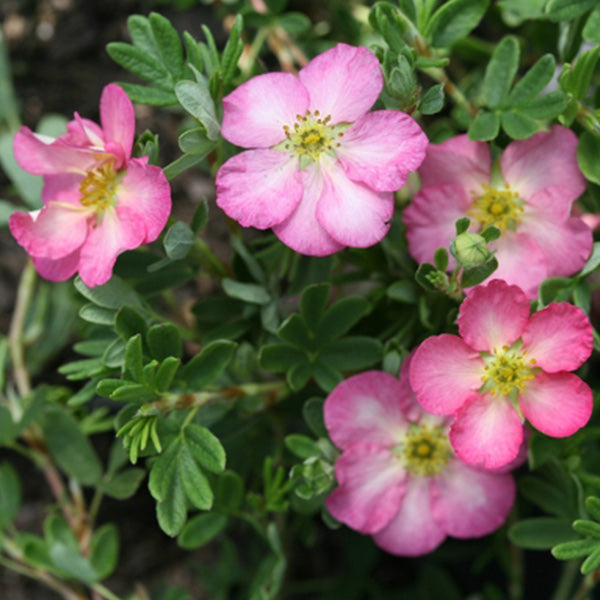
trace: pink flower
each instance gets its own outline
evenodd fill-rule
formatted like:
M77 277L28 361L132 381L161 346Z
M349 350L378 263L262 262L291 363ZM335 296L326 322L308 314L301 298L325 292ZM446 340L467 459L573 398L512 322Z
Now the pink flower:
M110 277L117 257L121 252L155 240L163 229L171 209L170 187L161 169L148 164L148 157L132 158L131 154L135 130L135 118L131 101L119 86L111 84L104 88L100 103L101 126L78 115L67 125L67 133L54 140L37 135L24 126L15 135L14 152L18 163L28 172L45 177L42 194L43 208L39 211L12 214L9 224L12 234L31 256L38 271L43 277L55 281L65 280L78 271L83 281L89 286L103 285Z
M372 371L353 376L339 384L327 398L324 406L325 422L333 442L343 451L334 465L338 486L326 499L326 506L335 518L362 533L373 535L376 543L387 551L397 555L414 556L425 554L435 549L448 535L459 538L481 537L495 530L504 522L515 498L515 483L510 473L493 473L472 468L455 457L448 441L448 419L422 412L407 382L408 359L403 366L400 380L384 372Z
M529 317L529 303L523 291L500 280L493 280L488 285L476 287L462 303L458 320L459 336L447 334L427 338L417 349L411 365L410 382L423 409L439 415L453 415L450 440L456 454L468 463L488 468L497 468L510 462L517 454L523 438L523 420L527 419L538 430L551 437L567 437L587 423L592 413L592 391L580 378L569 372L581 366L590 355L593 347L592 327L586 315L578 308L566 302L552 303Z
M471 216L472 230L478 231L490 225L498 227L503 235L490 246L497 250L496 255L499 265L493 276L521 287L531 300L536 297L539 284L548 277L571 275L581 269L590 253L593 244L591 230L581 219L570 217L573 202L585 190L585 180L579 170L576 157L577 138L571 131L556 125L551 131L538 133L525 140L512 142L507 146L497 166L492 164L486 143L469 141L466 135L457 136L438 145L430 145L419 173L423 187L404 213L410 252L418 262L432 262L437 247L447 247L455 234L455 221L460 217Z
M260 229L272 228L281 241L296 251L309 255L324 256L346 247L367 247L379 242L388 231L394 208L394 192L405 184L407 174L421 165L428 140L411 116L395 110L381 110L366 114L378 97L383 85L382 71L376 58L368 49L339 44L314 59L295 76L288 73L273 73L256 76L224 98L222 133L227 140L247 150L228 160L217 173L217 203L229 216L242 224Z

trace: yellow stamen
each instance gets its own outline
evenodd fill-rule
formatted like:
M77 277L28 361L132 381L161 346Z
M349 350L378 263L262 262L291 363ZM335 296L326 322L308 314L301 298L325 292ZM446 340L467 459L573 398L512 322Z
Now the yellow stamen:
M505 185L504 189L499 189L483 183L483 193L473 196L473 203L467 211L467 215L473 218L479 223L481 230L492 225L497 227L503 232L507 230L515 231L517 225L521 220L521 215L523 211L523 201L519 198L518 193L510 189L510 186Z
M416 424L412 424L405 441L399 449L399 455L403 460L406 469L412 473L427 476L434 476L440 473L453 454L446 433L442 426L424 426Z
M516 397L524 392L528 384L539 370L535 366L535 359L527 360L520 348L520 342L513 347L509 348L505 345L501 350L495 351L488 361L482 380L483 385L481 391L490 393L496 396L511 396Z
M81 183L79 189L82 196L80 200L81 205L88 208L93 208L96 213L101 213L113 204L117 183L117 175L112 161L106 161L99 166L91 169Z

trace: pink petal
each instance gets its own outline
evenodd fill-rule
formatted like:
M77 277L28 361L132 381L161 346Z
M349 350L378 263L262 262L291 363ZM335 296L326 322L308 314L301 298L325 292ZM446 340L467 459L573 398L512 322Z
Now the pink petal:
M410 369L415 350L412 350L402 363L399 375L400 387L400 396L403 414L411 422L422 422L424 419L431 420L431 426L436 426L445 425L447 420L446 417L439 417L423 411L417 400L416 394L410 384Z
M518 287L508 285L504 280L494 279L488 284L475 287L461 305L458 320L459 331L465 342L475 349L481 351L491 351L495 349L501 349L504 345L509 346L520 337L529 316L529 303L526 297Z
M292 249L300 253L313 256L325 256L341 250L344 246L331 237L317 219L316 215L317 205L323 190L323 179L319 170L314 165L310 165L301 171L303 194L302 198L295 210L285 221L273 227L273 231L280 240Z
M416 170L423 161L428 143L427 138L415 120L408 115L396 110L382 110L367 114L359 118L344 134L336 153L349 179L360 182L377 191L395 191L405 184L408 173Z
M133 106L129 98L122 88L115 84L108 84L103 90L100 101L100 116L105 142L115 142L120 145L124 153L124 158L127 159L131 156L135 131L135 118Z
M374 541L383 549L393 554L403 556L417 556L429 553L439 546L447 535L432 518L430 503L430 479L423 477L414 476L410 478L406 494L397 514L388 526L374 535Z
M529 300L536 299L540 283L549 276L548 271L548 265L545 255L533 237L524 233L516 233L508 231L502 234L498 240L490 244L490 248L497 251L495 256L498 262L498 268L492 274L492 278L504 280L508 284L518 286L524 293ZM527 256L527 260L522 259Z
M104 211L100 223L91 231L81 249L79 272L80 277L87 286L92 287L106 283L112 275L112 270L118 255L125 250L136 248L143 243L146 237L146 232L142 216L128 207L116 205Z
M483 183L489 183L490 177L491 161L488 146L483 142L475 142L469 141L467 135L459 135L445 141L438 145L432 144L428 146L425 159L419 170L422 187L449 185L456 186L470 195L480 190Z
M324 185L323 192L316 208L316 218L331 237L344 246L357 247L368 247L381 241L389 229L394 209L394 198L392 192L377 192L366 186L350 180L337 162L324 170Z
M54 260L40 257L33 257L33 262L36 269L39 274L46 279L57 282L66 280L76 273L79 263L80 251L78 249L70 254L62 258Z
M481 387L484 364L479 355L458 336L447 334L427 338L416 350L410 366L410 383L423 409L437 415L452 414L475 392Z
M67 123L67 133L59 137L70 145L85 147L104 148L104 142L103 131L97 124L90 120L83 118L75 111L73 120Z
M75 251L84 243L88 229L87 221L91 214L89 210L76 207L61 206L54 203L50 203L40 211L32 213L17 212L12 214L9 220L9 225L11 232L18 242L30 255L53 260L63 258Z
M542 189L553 186L559 186L565 193L564 202L571 202L581 195L586 187L585 180L579 169L576 156L577 138L573 132L556 124L549 132L540 132L524 140L513 141L508 145L501 158L501 167L505 180L512 188L517 190L522 198L526 200L533 194Z
M523 343L523 351L527 353L527 358L534 358L537 366L547 372L570 371L574 370L581 366L590 356L593 348L593 330L589 319L581 309L567 302L553 302L548 306L532 315L522 335Z
M332 440L338 447L344 449L351 445L362 441L389 447L399 444L407 431L409 423L404 413L404 405L407 399L410 405L411 397L407 398L399 380L391 375L380 371L370 371L348 378L337 385L327 398L324 405L324 413L325 423Z
M67 145L59 139L52 142L47 143L34 134L29 128L22 126L16 134L13 143L14 155L19 165L28 172L37 175L55 174L69 172L84 173L95 164L96 160L93 152L85 148L79 148Z
M524 415L536 429L552 437L565 437L571 435L586 424L591 416L593 405L592 391L587 384L574 374L565 372L547 374L543 372L536 375L535 379L531 381L520 397L520 406Z
M336 519L363 533L373 533L382 529L397 513L406 489L406 474L399 459L391 452L375 444L362 443L349 446L336 461L335 470L338 487L325 500L327 508Z
M451 185L441 185L433 187L427 187L418 192L404 212L403 218L406 228L406 233L410 253L417 262L433 262L435 250L440 247L449 248L451 239L456 235L455 221L466 216L466 212L472 203L470 197L462 187ZM450 256L449 269L454 268L454 259Z
M432 481L432 514L435 521L447 534L459 538L469 538L482 536L491 533L503 524L514 503L516 491L514 479L510 474L497 474L474 469L459 460L452 459L440 475Z
M298 169L298 161L285 152L270 150L252 150L243 152L229 159L220 169L216 177L217 193L217 205L225 211L227 215L246 227L252 226L262 230L281 223L290 216L302 198L303 190L301 173Z
M44 176L44 185L42 191L42 201L45 206L52 201L79 206L82 195L79 189L85 175L78 173L61 173L63 174L49 175Z
M543 210L530 207L518 230L535 240L545 257L549 276L568 276L580 270L590 255L593 244L593 236L590 228L579 218L565 218L559 219L553 218Z
M455 415L450 431L449 438L453 448L458 457L467 463L485 469L495 469L505 465L517 457L523 437L523 426L520 417L507 398L486 394L472 397Z
M355 47L344 44L339 44L318 56L299 72L299 79L309 92L311 112L318 109L323 116L331 115L333 123L352 122L367 112L376 101L383 86L383 77L379 62L373 53L363 47Z
M163 172L159 167L147 164L147 157L129 159L126 166L127 170L117 189L117 203L119 207L126 207L138 214L142 221L146 234L143 244L154 241L160 234L165 226L171 211L171 193L169 184Z
M285 139L284 126L292 126L298 114L304 114L309 106L308 92L297 77L288 73L268 73L254 77L237 88L223 99L223 119L221 133L226 139L235 145L246 148L265 148L275 145Z

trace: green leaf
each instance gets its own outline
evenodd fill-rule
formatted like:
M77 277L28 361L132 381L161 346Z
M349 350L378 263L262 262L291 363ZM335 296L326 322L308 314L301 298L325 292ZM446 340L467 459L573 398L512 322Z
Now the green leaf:
M41 207L41 193L43 181L41 176L34 176L27 172L19 166L14 156L13 147L13 140L14 134L9 132L0 134L0 165L17 189L20 195L28 206L35 209Z
M386 293L389 298L397 302L400 302L406 304L416 304L418 300L418 289L412 281L408 280L401 280L395 282L389 286Z
M323 408L324 402L322 398L314 397L309 399L304 403L302 411L303 417L305 421L313 433L318 437L327 437L327 430L325 426Z
M14 468L7 461L0 465L0 530L13 521L19 510L21 503L21 488L18 476Z
M581 566L581 574L585 575L589 574L595 571L600 565L600 547L597 547L584 561Z
M142 317L138 311L128 306L124 306L117 312L114 323L116 332L123 340L127 340L136 334L140 334L145 335L147 328L146 320Z
M296 347L309 350L313 348L314 343L306 324L300 315L296 313L289 316L280 327L277 332L278 336L283 340Z
M300 304L300 313L305 322L311 329L315 330L324 314L328 304L331 286L326 283L312 285L306 288L301 295Z
M199 44L189 32L184 31L182 35L185 49L187 62L194 66L198 72L202 72L204 67L201 53L199 48Z
M563 21L570 21L582 15L588 10L596 5L597 0L549 0L545 7L545 12L549 19L554 22Z
M225 471L218 477L215 493L215 506L224 511L230 512L234 512L238 510L242 503L244 498L244 488L242 478L236 473L232 471Z
M324 348L319 356L319 360L331 366L344 371L364 369L381 360L383 351L383 347L380 341L374 338L363 336L350 336L337 341L333 342Z
M85 321L101 325L113 325L115 320L116 314L114 310L102 308L95 305L95 304L90 303L82 306L78 314Z
M67 410L57 407L48 407L42 425L46 444L50 453L56 462L68 475L73 477L83 485L97 485L102 478L102 465L88 438L81 431L77 421Z
M196 209L192 218L191 225L192 230L196 236L206 227L208 220L209 214L208 203L206 198L202 198L199 203L198 207Z
M347 296L329 307L323 316L315 336L315 343L317 347L321 347L328 342L347 333L367 312L369 306L366 300L359 296Z
M206 154L202 153L185 154L180 157L165 167L163 171L167 180L171 180L188 169L193 167L202 162L208 152L207 150Z
M173 79L176 80L181 77L183 65L183 56L181 43L177 32L173 27L168 19L153 11L149 16L149 22L158 48L160 52L163 63Z
M287 380L290 386L293 391L298 391L306 385L313 373L313 365L306 361L297 364L288 371L286 375Z
M242 15L238 13L235 18L234 24L231 30L230 36L223 51L221 59L221 70L224 86L228 85L235 73L238 61L243 51L244 43L240 36L241 36L243 25L243 19Z
M217 118L214 102L209 91L207 82L202 83L185 80L178 82L175 86L175 93L178 100L184 109L206 127L208 140L216 141L220 134L220 125Z
M579 540L561 543L552 549L552 555L559 560L570 560L588 555L596 549L600 547L600 541L595 539L588 539L584 540Z
M316 456L321 456L321 451L314 440L306 436L298 434L291 434L286 436L284 441L287 448L297 457L303 460Z
M490 276L498 266L497 260L493 258L482 265L477 266L463 271L461 282L463 289L477 285L482 282Z
M572 526L573 530L581 535L598 539L600 538L600 524L586 519L578 519L573 522Z
M270 295L264 287L260 285L252 283L245 283L236 281L225 277L222 281L223 290L229 297L237 299L253 304L265 305L269 303L271 299Z
M185 526L179 535L177 541L179 545L183 548L191 550L203 546L216 537L226 527L228 520L226 515L215 513L207 513L205 514L200 514L191 519Z
M500 42L494 51L489 63L486 68L482 89L483 98L486 105L491 108L497 108L503 104L508 94L508 91L514 78L518 68L520 51L517 40L511 36L506 36Z
M260 349L259 356L259 362L261 367L269 371L276 372L285 372L296 364L305 360L305 353L287 344L274 344L265 346Z
M118 82L118 84L127 94L133 103L142 104L159 107L168 106L177 104L177 99L173 91L125 82Z
M434 114L442 110L444 103L444 93L443 84L441 83L430 87L421 99L419 104L418 109L422 114L429 115Z
M508 106L516 106L523 105L537 96L548 84L554 75L555 67L555 60L553 54L546 54L540 58L514 86L507 99Z
M195 237L194 233L186 223L178 221L169 228L164 238L163 243L166 254L171 260L179 260L185 258L193 245Z
M443 272L447 271L448 267L448 253L446 248L441 247L437 248L434 254L434 262L435 266L438 270Z
M489 141L495 139L499 133L500 123L500 118L498 114L489 112L484 110L480 110L468 128L468 136L470 141Z
M129 376L130 380L140 383L144 383L143 370L143 364L142 343L140 334L137 334L127 341L125 347L125 361L124 359L125 376Z
M342 373L336 368L321 360L317 360L313 366L313 375L316 382L323 391L330 393L343 379Z
M186 131L181 134L178 139L178 143L181 150L185 153L206 155L215 148L215 142L208 139L206 135L206 131L204 127L198 127Z
M539 517L520 520L509 528L508 535L509 539L519 547L528 549L547 550L560 543L573 540L576 536L568 520L550 517Z
M129 32L134 45L138 47L150 56L157 61L161 60L160 51L158 47L148 18L141 15L131 15L127 20Z
M0 445L7 445L15 439L19 432L20 426L14 422L10 411L4 406L0 406Z
M512 112L502 112L501 119L502 126L505 131L511 138L518 139L524 139L531 136L534 133L539 130L539 124L532 118L522 113Z
M113 524L105 524L95 531L91 539L89 560L99 579L103 579L111 575L117 565L119 556L119 533L117 527Z
M519 114L538 119L551 119L557 117L566 108L568 101L567 96L559 89L539 97L519 108Z
M181 363L181 360L172 356L167 356L161 363L156 373L155 380L155 386L160 391L164 391L168 390Z
M588 180L600 185L600 160L597 159L600 155L600 138L590 132L586 131L580 137L577 149L577 157L579 166L584 175Z
M225 469L226 458L224 449L218 438L211 433L207 428L194 424L189 424L184 431L185 440L189 447L195 461L203 468L214 473L220 473Z
M107 283L102 285L91 288L85 285L79 277L75 278L74 283L76 290L88 300L101 307L116 310L125 305L134 306L140 306L141 302L140 298L130 285L117 276L113 276Z
M590 14L583 29L582 34L583 39L590 42L600 42L600 5L598 5Z
M163 323L152 326L147 332L146 339L152 357L160 361L164 360L168 357L173 357L180 358L183 353L183 349L181 335L178 328L173 323Z
M110 42L106 47L107 52L112 59L125 69L145 80L154 83L167 91L172 87L172 80L166 68L140 48L123 42Z
M188 382L189 386L193 389L200 389L208 385L214 381L226 367L233 356L234 351L237 345L233 342L228 340L217 340L204 347L200 353L196 355L182 368L181 377Z
M593 496L589 496L591 497L586 498L585 503L587 509L590 514L595 520L600 521L600 498Z
M443 3L430 20L427 27L426 35L431 41L431 46L440 47L450 46L459 40L467 36L477 25L485 13L489 4L489 0L451 0Z
M102 491L109 496L121 500L129 498L135 494L146 474L145 469L137 468L128 468L116 474L106 483L101 486Z
M50 546L49 554L54 564L68 575L76 580L87 584L91 584L99 579L98 575L93 568L89 560L83 557L80 552L73 549L59 542L56 542Z

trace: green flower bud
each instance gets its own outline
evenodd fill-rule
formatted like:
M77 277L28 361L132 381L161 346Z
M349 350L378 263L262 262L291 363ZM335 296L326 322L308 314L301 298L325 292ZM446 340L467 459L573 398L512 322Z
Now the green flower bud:
M450 251L460 265L467 269L479 266L485 264L492 258L492 254L488 249L486 241L481 235L470 232L464 232L452 240Z

